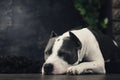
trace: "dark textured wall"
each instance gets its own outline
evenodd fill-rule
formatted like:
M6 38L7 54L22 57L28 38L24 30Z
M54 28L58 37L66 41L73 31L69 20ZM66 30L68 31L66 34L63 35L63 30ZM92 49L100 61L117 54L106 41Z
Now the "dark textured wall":
M43 52L51 32L53 30L58 33L58 35L72 28L77 27L81 25L86 25L82 18L79 14L79 12L75 10L73 3L74 0L0 0L0 65L0 73L33 73L39 72L43 62ZM111 8L108 7L111 6L110 3L107 3L111 0L103 0L102 9L101 7L100 14L100 18L101 20L107 17L110 19L111 19ZM110 27L109 26L106 32L106 33L110 35L111 35L111 26L109 23Z
M120 0L112 0L113 4L112 10L112 14L113 28L113 34L119 45L120 45Z
M79 15L79 14L74 8L72 0L0 0L0 55L9 55L26 56L31 58L43 60L43 50L49 37L51 31L53 30L60 34L67 30L79 25L81 25L84 23Z

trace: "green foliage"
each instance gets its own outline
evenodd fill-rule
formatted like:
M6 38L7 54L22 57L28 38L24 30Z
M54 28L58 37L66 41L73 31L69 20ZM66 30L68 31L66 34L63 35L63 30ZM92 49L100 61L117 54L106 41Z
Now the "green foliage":
M108 18L105 18L101 24L102 28L106 29L107 27L108 22Z
M95 25L99 23L99 18L100 12L99 12L101 7L101 3L99 2L102 0L75 0L75 7L80 13L80 15L82 15L84 20L88 23L89 26L91 26ZM107 28L108 18L106 18L100 23L100 27L101 25L103 29Z

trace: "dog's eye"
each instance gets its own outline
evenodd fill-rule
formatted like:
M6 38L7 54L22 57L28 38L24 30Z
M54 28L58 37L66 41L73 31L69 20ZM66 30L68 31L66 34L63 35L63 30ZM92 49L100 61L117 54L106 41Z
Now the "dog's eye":
M50 52L45 52L46 55L50 55Z
M67 53L61 52L57 55L64 58L67 56Z

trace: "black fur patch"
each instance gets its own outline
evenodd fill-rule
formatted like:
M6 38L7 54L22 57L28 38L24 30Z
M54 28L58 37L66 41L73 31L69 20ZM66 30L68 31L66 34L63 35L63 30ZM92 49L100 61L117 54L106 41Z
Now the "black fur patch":
M109 59L112 61L115 61L120 60L120 55L119 48L114 44L113 39L99 31L100 30L94 29L89 29L93 34L98 42L100 49L105 60L105 61Z
M120 73L120 68L119 70L120 66L120 48L114 44L113 40L108 36L103 34L99 31L97 30L89 29L94 35L96 38L99 44L99 46L101 50L103 56L106 62L105 63L106 73Z
M76 42L74 42L74 41L69 38L71 37L66 37L66 39L65 37L62 45L61 48L58 53L58 56L62 58L66 61L69 63L67 64L74 64L78 59L78 54L77 50L78 52L78 47L76 46Z
M45 56L48 56L52 54L52 50L55 40L57 37L52 37L54 38L50 38L46 47L45 52L44 50Z

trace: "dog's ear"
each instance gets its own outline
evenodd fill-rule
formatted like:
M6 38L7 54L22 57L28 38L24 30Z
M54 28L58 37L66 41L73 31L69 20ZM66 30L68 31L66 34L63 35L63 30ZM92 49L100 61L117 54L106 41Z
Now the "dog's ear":
M50 37L51 38L56 37L58 35L53 31L52 30Z
M80 41L76 35L74 33L70 32L69 31L70 38L73 42L74 41L77 47L77 48L81 48L82 46Z

